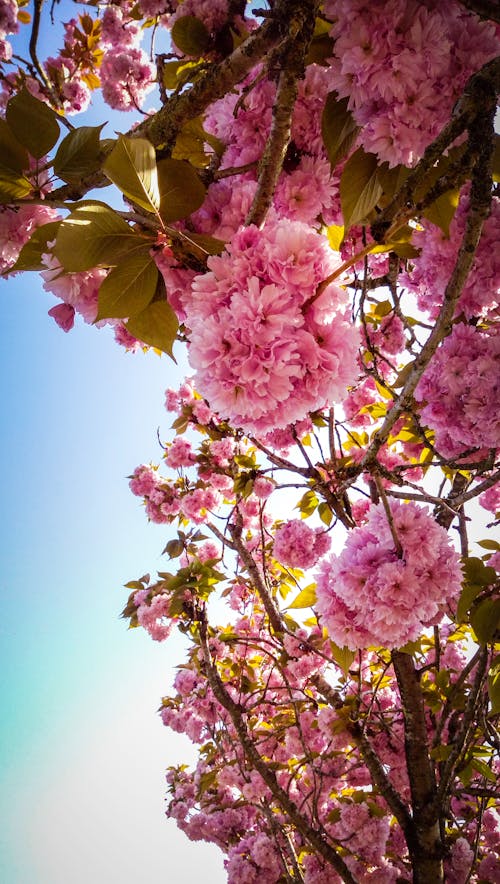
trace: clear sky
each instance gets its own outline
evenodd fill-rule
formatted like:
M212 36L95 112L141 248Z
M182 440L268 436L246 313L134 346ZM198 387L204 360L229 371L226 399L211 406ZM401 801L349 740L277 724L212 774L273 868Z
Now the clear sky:
M3 331L0 365L2 421L0 460L2 470L0 582L0 681L2 717L0 727L0 876L1 884L147 884L161 880L170 884L217 884L226 880L220 852L211 846L191 844L164 815L166 765L195 758L191 744L164 728L156 712L162 696L167 693L183 651L177 637L157 645L141 630L128 631L119 615L128 595L123 583L164 566L165 527L148 525L140 501L130 493L126 478L140 462L159 461L157 426L165 433L171 421L163 407L165 387L177 385L186 368L179 350L179 365L153 354L128 354L114 344L110 332L85 326L81 320L66 336L46 313L56 300L43 291L37 273L0 280L0 313ZM114 128L126 130L134 121L131 114L108 126L103 134L111 138ZM73 120L77 124L96 124L113 118L102 106L93 119ZM62 42L45 28L43 57ZM64 2L67 18L81 10Z
M4 334L0 358L3 425L0 443L3 482L0 631L2 696L1 757L4 763L0 788L1 838L0 880L8 884L102 884L119 879L122 884L163 880L173 884L195 884L203 867L204 880L212 884L225 880L218 850L191 844L164 816L164 771L167 764L194 758L191 746L162 726L156 712L161 696L169 691L174 666L183 656L178 640L156 645L142 630L128 631L119 615L128 594L121 584L165 565L159 554L165 542L165 528L148 524L139 501L130 494L126 477L140 461L158 460L157 426L168 429L169 417L163 408L163 389L177 382L183 369L152 354L127 354L115 345L106 330L98 331L80 323L66 336L45 313L55 300L42 290L36 273L0 282L0 305Z

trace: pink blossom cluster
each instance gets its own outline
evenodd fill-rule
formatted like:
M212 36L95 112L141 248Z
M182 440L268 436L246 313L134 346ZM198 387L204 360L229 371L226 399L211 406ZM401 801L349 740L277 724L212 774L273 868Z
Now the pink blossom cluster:
M155 596L149 604L145 602L141 603L137 609L137 616L139 623L150 635L153 640L161 642L165 640L170 634L172 627L172 621L169 617L169 600L167 596L161 594Z
M154 87L156 76L156 69L146 53L141 47L142 31L131 15L133 4L129 2L108 6L104 13L102 23L102 44L105 51L99 70L103 99L111 108L121 111L140 110L146 96Z
M415 399L422 404L421 415L423 422L434 431L436 448L446 457L458 456L468 449L478 449L482 451L500 446L500 327L496 324L485 330L458 322L451 333L442 343L420 381L415 392Z
M447 238L440 228L424 219L422 229L415 231L412 243L421 250L420 255L412 260L412 270L401 275L401 283L411 292L416 294L419 308L435 319L442 305L444 293L455 263L465 227L466 218L469 207L469 187L465 187L462 192L458 207L450 226L450 234ZM455 316L463 315L468 318L498 315L500 287L500 257L497 245L500 235L500 199L494 197L489 216L485 221L473 264L456 306Z
M0 206L0 274L12 267L17 259L22 248L30 238L36 228L57 219L57 212L48 205L30 205L26 206L19 206L14 209Z
M317 564L318 560L329 551L331 543L330 537L320 528L311 529L305 521L296 519L287 522L279 527L275 532L274 539L273 555L280 563L288 567L305 570Z
M179 514L181 509L179 492L173 483L169 483L162 479L151 466L142 465L137 467L130 481L129 485L133 494L144 498L147 516L151 521L159 524L171 522Z
M364 148L392 166L402 163L410 167L416 163L429 143L437 136L449 118L454 104L469 77L498 53L498 38L495 26L479 19L454 0L436 0L423 4L413 0L374 0L328 0L324 10L334 23L331 32L335 42L329 73L331 87L341 97L349 96L349 106L361 130L359 138Z
M392 531L383 504L372 507L365 524L352 530L341 554L328 557L321 562L317 576L317 609L333 641L353 649L379 646L394 648L416 639L425 627L438 623L447 609L454 607L461 586L461 572L458 555L450 544L446 531L434 521L427 509L412 503L391 502ZM422 556L423 547L427 555Z
M43 288L59 297L64 303L51 311L52 315L63 330L67 331L73 326L74 311L78 312L88 324L92 324L96 319L98 308L98 291L102 281L106 275L107 271L97 268L93 270L74 273L61 273L62 269L56 258L49 254L44 254L42 259L47 269L41 272L44 283ZM67 306L63 314L63 305Z
M194 278L186 323L190 329L189 360L196 372L196 385L216 413L249 432L261 433L303 419L308 412L342 399L356 375L356 354L359 337L346 309L346 294L338 285L332 284L315 300L317 286L339 265L324 239L300 222L269 222L261 231L252 225L237 232L226 254L209 258L210 272Z
M6 39L7 35L17 33L19 29L19 25L17 16L18 12L18 5L16 0L0 0L0 63L4 61L9 61L12 57L12 44Z

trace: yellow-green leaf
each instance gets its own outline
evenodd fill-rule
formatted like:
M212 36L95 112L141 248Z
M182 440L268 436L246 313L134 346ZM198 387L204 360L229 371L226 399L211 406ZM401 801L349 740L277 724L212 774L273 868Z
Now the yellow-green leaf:
M69 216L61 223L57 236L54 252L64 269L69 272L78 272L101 266L108 267L116 265L133 250L144 247L144 238L133 232L129 226L118 214L105 204L98 202L86 201L79 204Z
M194 56L202 55L208 47L210 43L210 34L204 22L194 16L186 15L177 19L171 30L171 38L180 51L187 55Z
M26 177L18 173L14 172L0 164L0 203L7 204L21 199L29 195L32 190L32 184Z
M195 169L188 162L174 159L163 159L158 164L158 178L160 198L160 214L163 220L168 223L188 217L202 205L205 198L206 189Z
M345 165L340 182L340 192L342 211L346 230L350 227L366 220L376 205L382 193L382 188L378 176L378 161L375 155L367 153L360 147L350 158Z
M351 650L346 646L341 647L331 641L330 642L331 651L333 659L342 670L345 677L347 677L350 667L356 656L356 652Z
M159 191L155 149L147 139L120 136L116 145L106 160L103 170L107 176L122 192L131 202L150 212L158 212L160 205L160 195Z
M154 301L140 313L130 319L127 324L127 329L133 336L149 345L172 355L172 349L176 336L178 325L177 317L165 298L165 301Z
M480 643L485 644L496 640L500 631L500 598L495 599L489 598L482 601L473 611L471 615L471 625Z
M494 715L500 713L500 659L497 658L490 670L488 677L488 690L491 706L491 711Z
M316 584L312 583L299 592L295 599L288 607L288 609L300 609L310 607L316 602Z
M437 200L432 203L423 210L423 216L439 227L443 232L446 238L449 238L449 229L458 205L460 193L459 189L448 191L440 196Z
M172 158L182 160L187 160L194 166L201 169L209 164L212 154L207 152L205 148L206 143L210 145L215 153L220 156L224 149L224 145L220 140L206 132L203 127L202 118L198 117L186 122L177 137L175 145L172 151Z
M42 263L41 256L48 251L48 243L56 239L57 234L61 221L53 221L36 228L28 241L21 250L15 264L7 273L13 272L42 270L46 266Z
M348 154L356 139L359 129L348 109L348 102L346 98L339 100L335 92L331 92L327 97L322 116L321 126L324 145L332 168Z
M335 251L339 252L344 236L345 230L343 225L330 225L327 229L327 236L330 247Z
M102 157L100 139L100 133L105 124L98 126L84 126L70 131L60 144L54 159L54 172L58 177L67 182L75 181L97 170L100 166Z
M59 126L55 113L48 105L34 97L24 86L20 91L9 100L6 111L6 120L16 138L28 151L34 158L41 158L53 147L59 136Z
M95 321L107 318L128 318L140 313L151 301L155 293L158 279L158 270L148 251L142 253L134 254L121 260L119 265L113 269L103 281L100 287L98 295L98 313Z

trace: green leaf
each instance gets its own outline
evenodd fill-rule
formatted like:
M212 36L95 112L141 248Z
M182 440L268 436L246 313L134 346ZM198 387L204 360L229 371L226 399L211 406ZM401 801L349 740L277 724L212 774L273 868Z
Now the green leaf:
M174 159L163 159L158 164L158 177L160 200L160 214L164 222L168 223L186 218L198 209L204 202L206 189L195 169L188 162Z
M130 319L127 324L128 331L136 338L153 347L163 351L172 356L172 349L176 336L178 325L177 317L168 303L165 299L164 301L154 301L140 313Z
M345 230L343 225L331 225L327 227L327 236L330 247L335 251L339 252L344 236Z
M467 582L478 584L482 587L486 587L492 585L496 580L496 573L495 569L487 565L479 557L469 557L465 559L464 565L465 577Z
M492 714L496 714L500 713L500 659L497 658L490 670L488 677L488 690L491 706L491 710Z
M497 634L500 630L500 598L495 599L489 598L482 601L471 614L471 624L479 642L482 644L486 644L496 640Z
M27 196L32 192L32 183L24 176L12 171L0 164L0 203L7 204L22 199Z
M318 507L318 513L322 522L328 526L331 524L333 516L332 511L330 507L326 502L321 502Z
M60 144L54 159L54 173L64 181L69 182L75 181L97 170L101 164L102 152L100 140L100 134L105 124L98 126L84 126L70 131Z
M203 127L202 118L198 117L187 121L183 126L176 140L175 145L172 151L172 158L181 160L183 159L187 160L194 166L198 168L203 168L207 166L210 161L212 154L205 151L205 145L209 144L217 155L220 156L224 149L224 145L220 140L206 132Z
M156 290L158 279L158 270L147 249L145 253L133 254L121 260L119 265L113 269L103 281L100 287L98 295L98 313L96 317L96 321L107 318L128 318L140 313L151 302Z
M223 240L207 235L201 234L195 234L190 232L189 234L184 234L190 243L194 244L204 259L208 255L219 255L224 251L226 244Z
M6 120L16 138L28 151L34 158L41 158L53 147L59 136L59 126L55 113L48 105L34 97L24 86L20 91L9 100L6 111Z
M460 189L455 189L446 192L423 210L423 216L441 229L448 240L450 233L450 225L456 211L458 205L460 193Z
M194 16L188 15L177 19L171 30L171 38L180 51L187 55L194 56L202 55L208 47L210 43L210 34L204 23L199 19Z
M85 271L100 266L108 267L116 265L134 249L144 246L144 238L133 232L129 226L120 216L104 203L88 201L79 204L71 214L61 223L58 233L54 252L64 269L69 272Z
M377 204L382 193L382 188L378 176L378 161L375 155L367 153L360 147L350 158L345 165L340 182L340 192L342 211L346 230L353 225L363 222Z
M294 600L287 608L288 610L293 609L300 609L313 606L316 601L316 584L312 583L299 592Z
M318 498L312 490L307 490L294 508L299 510L302 516L305 517L312 515L312 514L318 506L319 502Z
M19 173L29 169L29 156L27 150L21 145L4 119L0 118L0 148L1 164L3 168L12 172Z
M401 164L389 169L388 163L384 163L379 167L378 174L379 180L382 186L384 196L387 202L395 196L410 173L410 169Z
M356 139L359 129L348 109L348 98L338 100L336 92L331 92L327 97L321 120L322 137L332 169L348 154Z
M496 774L487 763L478 758L474 757L471 761L471 764L474 769L488 781L496 784L498 780Z
M306 59L306 65L315 63L326 67L334 52L334 42L328 33L320 33L314 35L311 41Z
M131 202L150 212L158 212L160 204L160 199L155 149L147 139L120 136L116 145L104 163L103 170L107 176L122 192Z
M496 551L500 550L500 544L496 541L489 539L478 541L478 545L487 550L492 551Z
M36 228L30 238L21 250L14 266L7 272L28 271L37 271L46 269L41 259L41 255L48 252L48 243L55 240L61 221L53 221Z
M345 677L347 677L350 667L356 656L356 651L351 650L345 646L341 647L332 641L330 641L330 646L333 659L342 670Z

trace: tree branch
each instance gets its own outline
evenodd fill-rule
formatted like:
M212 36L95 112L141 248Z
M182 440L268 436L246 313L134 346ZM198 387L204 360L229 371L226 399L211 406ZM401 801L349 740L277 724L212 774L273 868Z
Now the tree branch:
M392 660L401 697L405 729L405 747L406 761L412 799L413 822L415 829L415 839L407 842L413 864L414 884L427 884L431 881L436 884L443 881L443 866L442 862L443 846L441 837L439 813L440 803L436 801L437 791L434 767L429 754L426 718L422 692L418 676L412 657L399 651L392 651Z
M200 623L200 639L205 671L214 696L229 714L248 763L258 772L269 789L277 803L286 814L308 844L331 866L335 869L346 884L357 884L341 856L327 843L325 834L319 832L311 826L284 789L280 786L274 773L258 752L244 719L245 712L232 698L223 683L211 658L207 637L207 628L206 617Z
M305 57L312 37L318 4L317 0L300 5L290 23L290 36L280 54L281 69L273 112L271 130L259 166L258 186L245 223L261 225L271 204L291 136L291 121L297 94L297 81L304 76Z
M440 343L450 331L456 304L464 286L473 263L483 224L489 213L491 202L491 162L493 150L494 118L496 106L496 95L490 87L488 111L484 110L476 119L477 126L470 132L470 140L478 142L478 159L473 171L470 198L470 207L467 215L465 229L455 265L445 291L443 304L434 328L414 362L413 367L400 395L390 410L381 427L377 432L360 465L361 470L366 470L373 464L380 448L386 442L392 428L401 415L406 409L421 377ZM500 71L500 58L498 66Z

